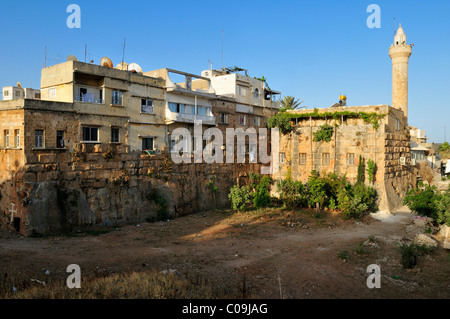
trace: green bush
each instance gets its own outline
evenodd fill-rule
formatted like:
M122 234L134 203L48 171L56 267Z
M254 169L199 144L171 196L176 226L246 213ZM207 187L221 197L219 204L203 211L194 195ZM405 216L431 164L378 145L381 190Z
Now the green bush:
M424 245L419 245L412 243L408 245L408 244L403 243L399 245L398 250L401 254L401 263L404 268L409 269L413 268L416 266L418 257L421 256L428 254L432 249L428 248Z
M344 261L349 259L349 255L348 251L344 251L346 250L339 252L338 254L338 258L342 260L344 260Z
M284 112L279 112L278 114L273 117L267 119L267 125L269 129L274 128L279 128L281 133L285 135L289 133L293 130L293 126L289 117L284 115Z
M435 198L436 192L436 187L427 185L424 190L416 189L410 190L407 194L404 199L404 204L408 206L411 211L417 213L418 215L425 216L433 217L436 212Z
M272 183L272 181L271 177L267 176L263 176L260 180L258 184L255 189L256 190L253 201L254 205L256 208L260 208L269 206L271 198L270 197L269 188Z
M304 185L299 181L294 181L290 178L280 181L277 183L277 187L280 197L280 198L286 208L302 207L307 204L307 199L303 192L304 190Z
M363 184L359 184L354 186L347 184L339 189L337 197L338 204L338 208L342 211L343 215L349 218L358 218L365 213L370 212L376 212L378 209L377 202L377 194L375 189L369 186Z
M228 197L231 203L232 209L235 211L241 211L245 209L247 204L251 203L252 193L252 192L249 186L238 187L240 186L236 185L234 185L230 190Z
M367 170L368 174L369 182L373 184L374 180L375 180L376 168L376 162L370 159L367 162L367 166L368 166Z
M324 207L324 203L327 195L327 186L326 181L322 178L320 178L319 174L314 170L313 170L309 179L307 183L308 203L309 207L314 207L318 203L320 207Z
M450 227L450 187L449 189L442 193L437 193L435 196L435 207L436 211L434 217L436 221L440 224L445 224Z
M360 154L359 159L358 170L357 181L357 185L362 184L364 183L365 175L365 164L364 160Z

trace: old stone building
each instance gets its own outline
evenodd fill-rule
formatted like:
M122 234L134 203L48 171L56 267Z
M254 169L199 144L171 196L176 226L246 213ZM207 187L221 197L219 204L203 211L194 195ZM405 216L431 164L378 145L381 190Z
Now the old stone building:
M246 154L246 163L173 164L170 153L177 142L171 135L178 128L186 128L192 135L196 121L202 121L203 129L216 128L225 133L227 128L265 128L267 119L278 112L280 92L269 89L264 81L234 72L207 70L198 75L166 68L143 73L138 65L121 63L114 68L111 61L105 57L98 66L71 58L66 62L42 69L41 90L33 99L23 96L0 102L0 225L28 235L61 233L91 226L106 226L160 219L227 205L229 188L251 172L260 173L261 164L249 164L249 158L257 152L257 147L248 144L235 150L233 155ZM380 208L392 211L400 205L402 197L414 181L410 169L410 138L407 120L408 100L408 58L412 52L401 27L390 50L393 67L393 105L345 107L341 106L324 109L289 111L295 128L292 133L281 137L279 154L273 154L279 163L279 171L272 177L283 178L289 169L295 179L306 181L311 171L344 174L352 181L356 180L359 157L376 162L375 186L380 194ZM332 127L332 139L328 142L314 140L314 134L326 123ZM203 149L209 141L192 141L192 152L197 147ZM214 195L207 183L212 181L218 188Z
M322 174L335 173L341 176L345 175L350 182L356 182L360 155L365 162L372 160L376 165L374 184L379 196L379 208L383 210L394 211L402 205L402 199L408 190L415 185L415 176L412 172L410 153L410 133L407 119L408 113L408 60L411 54L411 46L406 43L406 35L400 25L394 40L394 44L390 47L389 52L392 62L392 105L338 107L310 110L301 110L289 111L294 128L293 133L281 137L278 179L284 178L289 170L294 179L306 182L313 169ZM315 135L325 123L332 127L332 137L329 142L321 141L314 141Z
M80 62L72 57L66 62L42 69L41 84L40 96L27 97L19 87L4 88L8 98L0 103L1 132L0 137L0 227L12 228L26 235L41 234L53 234L91 226L104 226L167 218L200 210L226 206L229 188L250 171L259 172L260 166L256 164L189 164L175 165L170 158L170 151L176 141L172 141L171 134L176 128L184 127L192 131L194 121L202 121L203 131L209 127L246 127L250 124L235 122L237 107L236 96L215 93L222 88L219 82L213 88L211 78L169 69L163 69L144 73L137 65L120 64L114 68L107 57L98 65ZM279 104L274 101L263 106L263 95L247 103L249 108L255 103L260 109L261 123L265 123L266 117L275 114ZM213 195L206 184L213 180L218 189ZM263 93L263 82L256 80L252 83ZM228 121L224 121L220 111L226 108L229 115ZM170 74L180 76L185 80L177 82L171 80Z

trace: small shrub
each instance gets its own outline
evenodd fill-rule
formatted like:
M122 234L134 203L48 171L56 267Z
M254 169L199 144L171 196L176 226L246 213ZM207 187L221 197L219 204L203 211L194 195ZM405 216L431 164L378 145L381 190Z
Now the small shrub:
M311 207L315 207L317 202L321 208L322 207L326 198L326 193L327 187L326 183L323 179L319 177L318 173L316 171L312 171L311 175L307 183L308 199L308 205Z
M426 186L424 190L416 189L410 190L407 194L404 199L404 204L408 206L411 211L416 213L422 216L428 216L430 217L435 214L436 210L434 198L435 197L436 189L434 186Z
M434 217L436 221L440 224L445 224L450 227L450 187L449 189L442 193L437 194L435 198L435 207L436 211Z
M294 181L290 178L277 182L277 186L279 194L284 206L287 208L301 207L307 204L307 199L304 193L304 185L299 181Z
M363 184L364 183L365 175L365 165L364 160L360 154L359 159L358 170L357 181L357 185Z
M402 266L406 269L411 269L415 267L419 256L425 255L431 252L433 248L427 248L425 244L423 245L418 245L413 243L407 244L403 243L399 245L398 249L401 254L401 262Z
M348 252L344 250L344 251L339 252L338 254L338 258L342 260L344 260L344 261L349 259L349 254Z
M268 189L272 182L272 180L269 176L266 176L262 177L259 183L256 187L256 192L253 199L254 205L257 208L267 207L270 203L270 196L269 189Z
M364 248L364 242L359 242L358 246L355 251L357 254L361 255L365 255L367 253Z
M398 250L400 251L401 255L401 262L402 266L406 269L409 269L414 268L417 262L417 247L413 242L409 245L403 243L399 246Z
M239 187L238 185L234 185L230 190L228 197L231 203L232 209L235 211L243 211L246 207L251 201L252 195L250 187L248 186Z

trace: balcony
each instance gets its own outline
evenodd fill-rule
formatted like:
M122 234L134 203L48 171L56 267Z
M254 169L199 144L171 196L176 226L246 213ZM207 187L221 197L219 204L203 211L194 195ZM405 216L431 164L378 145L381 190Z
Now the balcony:
M88 94L84 96L75 96L75 100L76 102L80 102L96 104L104 104L104 100L103 99L99 99L94 96L91 96Z
M204 115L200 115L181 113L176 113L172 112L168 109L166 113L166 118L168 121L181 122L189 123L193 123L196 121L202 121L202 124L207 125L215 125L215 118L214 116Z

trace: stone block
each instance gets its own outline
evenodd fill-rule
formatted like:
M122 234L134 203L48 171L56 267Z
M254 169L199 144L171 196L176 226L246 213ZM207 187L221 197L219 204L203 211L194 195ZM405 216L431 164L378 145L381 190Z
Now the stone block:
M106 187L107 183L106 179L102 179L100 180L96 180L93 185L95 187L93 188L99 189L97 188L102 188Z
M32 183L37 181L37 178L36 173L31 172L29 173L25 173L23 177L23 180L27 183Z
M450 239L446 239L443 244L443 248L445 249L449 249L450 251Z
M56 161L56 154L39 154L38 157L38 162L42 163L43 164L55 163Z

